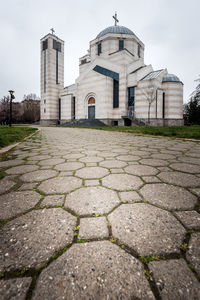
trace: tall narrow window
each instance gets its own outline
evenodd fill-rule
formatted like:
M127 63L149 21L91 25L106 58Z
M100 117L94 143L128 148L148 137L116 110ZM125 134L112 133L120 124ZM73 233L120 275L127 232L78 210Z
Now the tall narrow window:
M75 107L75 97L72 97L72 119L75 119L76 112Z
M61 120L61 99L59 97L59 114L58 119Z
M165 93L163 93L163 103L162 116L163 120L165 117Z
M138 43L138 56L140 59L141 55L141 47Z
M58 50L56 50L56 84L58 84Z
M123 50L124 48L124 40L119 40L119 51Z
M135 103L134 104L135 100L135 87L129 87L128 90L128 107L133 107L134 109L134 105Z
M46 49L44 52L44 93L46 93Z
M118 108L119 106L119 81L118 81L114 79L113 80L113 108Z
M99 56L102 51L101 43L99 43L98 46L98 54Z
M47 38L44 42L43 40L43 50L42 48L43 51L47 49L48 47L48 40Z

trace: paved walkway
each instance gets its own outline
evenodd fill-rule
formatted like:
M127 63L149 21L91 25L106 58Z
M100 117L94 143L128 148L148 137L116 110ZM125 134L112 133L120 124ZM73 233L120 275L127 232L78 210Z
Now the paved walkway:
M36 300L51 299L171 299L200 299L200 213L200 143L164 138L143 137L130 134L81 129L55 128L41 128L40 132L18 146L8 155L6 160L0 162L0 167L6 176L0 182L0 277L0 299L32 299Z

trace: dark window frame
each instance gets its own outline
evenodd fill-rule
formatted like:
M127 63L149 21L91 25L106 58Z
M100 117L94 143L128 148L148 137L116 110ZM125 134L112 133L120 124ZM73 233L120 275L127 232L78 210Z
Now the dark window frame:
M58 81L58 50L56 50L56 84L60 83Z
M100 42L97 47L97 52L99 56L102 52L102 44Z
M119 40L119 51L122 51L124 48L124 40Z
M163 105L162 110L162 118L165 119L165 92L163 92L163 96L162 103L163 101L162 105L163 103L162 107Z
M46 93L46 49L44 52L44 93Z
M128 87L128 107L133 107L134 109L135 105L135 86L131 86L133 87Z
M119 81L118 81L114 79L113 80L113 108L118 108L119 106Z
M47 49L48 49L48 39L47 39L43 41L42 45L42 49L43 51Z
M53 49L58 51L61 52L61 43L53 39Z
M141 47L138 43L138 56L140 59L141 55Z

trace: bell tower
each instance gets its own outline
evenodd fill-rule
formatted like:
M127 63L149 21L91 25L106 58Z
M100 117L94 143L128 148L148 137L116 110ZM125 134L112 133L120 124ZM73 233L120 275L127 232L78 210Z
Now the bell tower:
M41 78L40 87L41 91L40 114L40 123L43 125L57 124L59 117L60 106L59 95L64 87L64 41L57 37L54 33L54 29L51 29L52 33L50 33L43 37L40 42L41 46L41 72L40 70Z

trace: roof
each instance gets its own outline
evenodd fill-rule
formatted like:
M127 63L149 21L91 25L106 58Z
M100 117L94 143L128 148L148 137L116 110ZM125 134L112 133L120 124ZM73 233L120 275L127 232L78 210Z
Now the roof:
M161 70L153 71L146 75L142 80L146 80L155 79L163 70L162 68Z
M74 88L75 86L75 84L71 84L71 85L64 87L64 89L70 88Z
M109 33L120 34L127 34L134 35L133 31L132 31L126 27L117 25L115 26L111 26L106 28L98 34L96 38L99 38Z
M147 66L145 65L143 66L142 66L136 69L129 74L131 74L135 73L141 69Z
M169 73L165 75L164 76L162 80L162 82L180 82L180 80L176 75L172 74L169 74Z

